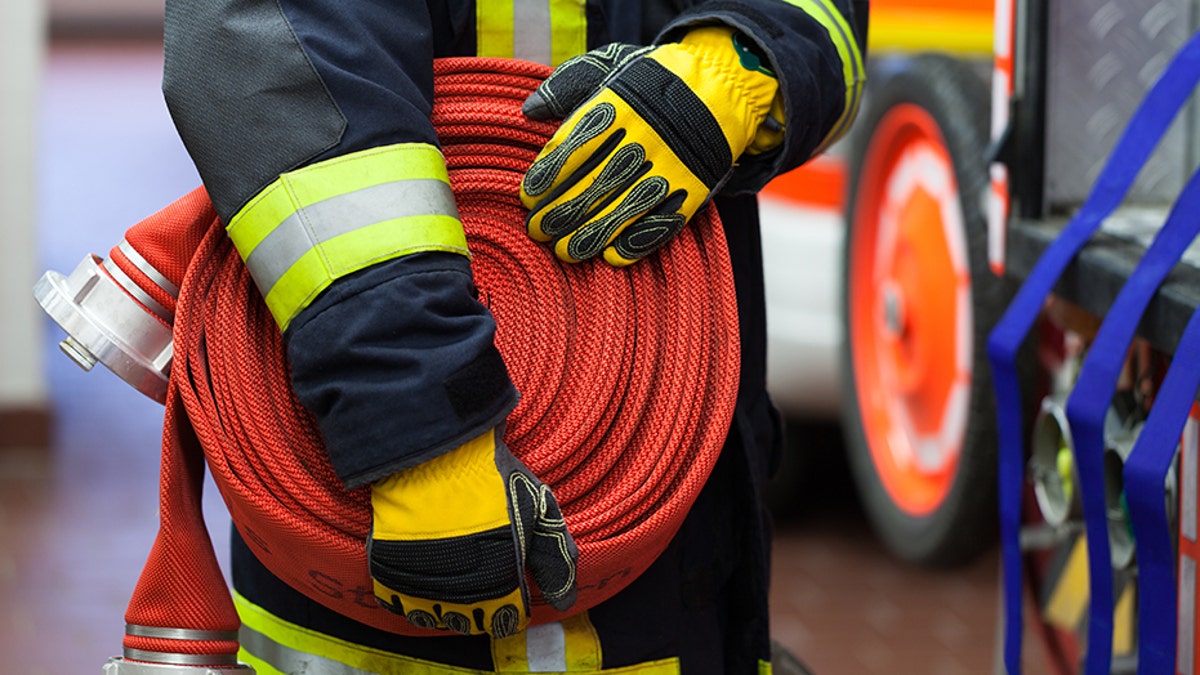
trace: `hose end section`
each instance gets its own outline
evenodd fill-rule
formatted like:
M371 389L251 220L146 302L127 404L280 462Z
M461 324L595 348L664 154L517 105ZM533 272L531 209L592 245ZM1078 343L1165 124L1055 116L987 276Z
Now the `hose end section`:
M100 362L137 390L162 404L165 400L168 378L173 356L172 329L180 285L196 249L205 234L220 222L202 185L128 229L124 239L111 250L108 260L89 254L69 276L48 270L34 287L35 299L69 336L59 345L71 359L87 371Z
M168 379L173 352L171 327L132 295L108 269L108 262L89 254L68 277L54 271L47 271L34 286L34 297L44 310L68 335L60 344L61 350L86 371L100 362L138 391L161 403L165 401Z
M165 673L186 672L194 675L219 669L223 674L231 669L253 672L249 667L239 663L237 659L239 644L237 630L203 630L126 624L126 633L123 643L123 659L119 659L124 668L120 670L114 668L113 673L126 673L139 675L143 672Z
M112 657L103 665L102 675L254 675L256 671L252 667L236 661L236 656L229 664L205 663L163 663L141 660L129 656L131 649L125 648L126 657Z

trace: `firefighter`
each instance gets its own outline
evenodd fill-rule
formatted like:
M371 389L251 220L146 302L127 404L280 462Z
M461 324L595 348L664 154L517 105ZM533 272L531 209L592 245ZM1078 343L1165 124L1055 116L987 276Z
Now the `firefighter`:
M844 134L856 114L864 76L866 0L561 1L545 0L341 3L334 0L166 0L164 89L171 116L228 231L283 332L295 394L316 418L334 469L347 488L370 485L374 521L367 552L378 603L445 637L401 636L354 622L309 599L268 572L235 529L231 556L234 593L243 618L242 658L263 673L430 673L607 670L643 673L753 673L770 669L767 597L770 530L761 490L780 453L778 416L765 391L765 320L755 192L774 176L804 162ZM522 108L531 117L565 119L521 184L530 234L568 263L597 257L613 265L633 264L668 241L712 197L719 208L733 263L743 346L735 419L716 467L677 535L648 570L615 596L564 621L530 627L526 571L556 610L574 606L577 550L551 492L503 444L503 423L519 398L493 342L494 319L475 297L467 248L430 117L434 58L466 55L503 56L539 61L558 67Z

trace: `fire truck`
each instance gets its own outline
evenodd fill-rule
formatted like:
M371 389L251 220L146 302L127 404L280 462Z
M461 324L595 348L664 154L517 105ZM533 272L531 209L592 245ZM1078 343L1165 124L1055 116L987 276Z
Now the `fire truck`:
M771 182L761 195L768 315L768 384L775 401L789 417L841 417L848 458L865 509L882 541L900 558L943 568L968 561L995 541L995 455L991 386L981 361L987 332L1003 305L1001 284L988 262L987 236L989 118L993 61L993 0L872 0L864 104L848 138L823 155Z
M994 4L874 0L870 67L865 105L852 134L836 151L773 183L763 197L772 391L785 412L839 411L854 477L868 516L884 543L899 557L934 567L962 563L999 538L1003 565L999 659L1008 673L1019 672L1024 640L1039 640L1053 673L1195 673L1200 663L1196 651L1197 469L1200 440L1200 250L1192 243L1200 229L1200 116L1190 94L1200 80L1200 4L1193 0L997 0ZM818 260L826 262L824 282L812 277Z

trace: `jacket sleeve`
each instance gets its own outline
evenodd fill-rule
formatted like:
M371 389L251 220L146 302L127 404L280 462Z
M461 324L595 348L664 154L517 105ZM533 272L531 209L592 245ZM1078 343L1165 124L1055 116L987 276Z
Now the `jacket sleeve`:
M234 242L283 332L296 396L315 416L337 475L351 488L435 457L499 424L515 405L518 397L493 342L495 320L476 298L465 243L430 114L432 108L434 37L427 3L345 3L340 0L166 0L164 94L176 126ZM445 232L446 242L430 248L407 240L433 224ZM300 248L274 245L296 233ZM413 204L435 204L434 210L415 213ZM404 222L416 218L423 227L405 229Z
M866 55L867 3L863 0L713 0L699 3L681 13L660 32L655 43L674 41L694 26L715 23L730 25L751 39L768 59L778 78L785 112L783 145L770 152L755 156L743 155L723 191L732 194L758 191L774 176L798 166L827 148L848 130L857 113L865 80L864 59Z

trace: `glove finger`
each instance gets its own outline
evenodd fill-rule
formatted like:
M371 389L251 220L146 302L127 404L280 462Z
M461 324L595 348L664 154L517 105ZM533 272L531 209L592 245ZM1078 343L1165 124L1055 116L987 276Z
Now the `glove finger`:
M686 198L686 191L677 190L652 211L623 229L604 252L604 260L614 266L625 266L644 258L665 245L682 230L689 218L679 211Z
M564 118L590 98L602 85L609 76L632 59L651 49L620 43L613 43L565 61L533 92L528 96L522 107L522 113L533 119Z
M396 593L381 587L377 583L376 594L378 603L390 611L403 617L410 623L416 627L430 630L451 631L464 635L470 635L476 632L472 630L471 620L463 613L454 611L443 612L440 604L401 596ZM404 608L406 600L412 609Z
M600 254L626 227L662 202L666 197L670 188L669 184L663 176L653 175L636 182L621 198L617 205L585 223L580 227L555 242L555 253L562 261L573 262L590 259Z
M556 610L565 611L575 604L577 597L576 579L578 560L578 548L567 527L557 501L549 489L542 489L540 505L541 512L536 519L527 559L527 567L547 602Z
M581 166L569 180L564 182L564 189L554 191L527 216L527 224L531 234L537 233L545 241L559 238L582 225L617 196L625 192L648 169L643 148L635 144L627 144L608 155L624 134L618 132L598 148L591 158ZM600 163L604 163L597 175L592 175ZM565 188L576 187L569 194Z
M565 125L558 130L528 169L522 181L521 197L527 208L534 208L541 201L552 196L551 188L565 189L571 182L568 177L578 175L578 171L567 171L573 157L612 126L616 118L615 108L609 104L601 104L587 111L571 126ZM594 152L582 161L597 160L598 152ZM559 178L565 171L568 176L567 181Z
M516 590L506 598L481 601L469 604L460 604L399 594L383 587L376 581L376 594L379 604L394 613L401 615L410 623L420 628L453 632L462 635L481 635L486 634L498 639L511 636L528 626L528 612L517 608Z
M577 597L576 576L578 549L567 527L559 506L551 490L502 444L497 442L496 465L508 477L509 501L514 527L525 568L533 577L543 596L553 608L564 611L573 605Z

